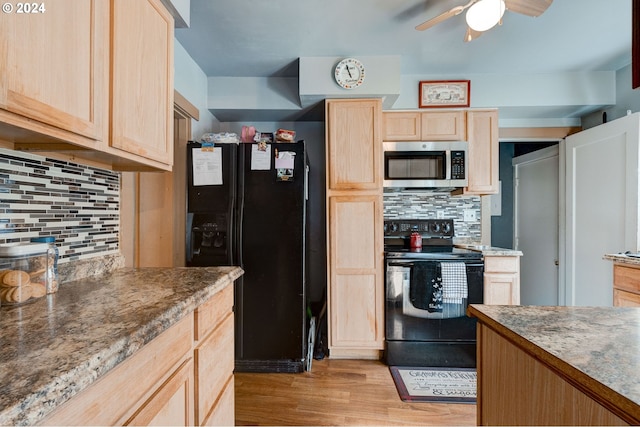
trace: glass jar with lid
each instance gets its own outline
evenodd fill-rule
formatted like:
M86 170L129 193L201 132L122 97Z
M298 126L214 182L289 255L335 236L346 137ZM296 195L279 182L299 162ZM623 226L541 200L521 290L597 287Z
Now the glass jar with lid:
M47 268L46 273L48 277L47 284L47 294L58 292L59 283L58 272L58 265L59 251L55 242L56 240L54 236L42 236L31 238L31 243L44 243L48 245L47 256Z
M0 300L3 305L16 305L35 300L46 295L46 290L50 288L48 271L54 268L49 266L49 246L45 243L11 243L0 245Z

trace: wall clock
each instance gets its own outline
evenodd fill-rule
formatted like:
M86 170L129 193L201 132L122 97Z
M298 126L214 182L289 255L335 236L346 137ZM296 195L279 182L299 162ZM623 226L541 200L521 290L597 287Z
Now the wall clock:
M349 89L353 89L362 85L365 75L365 69L363 64L358 59L352 58L345 58L336 65L334 75L336 81L342 88Z

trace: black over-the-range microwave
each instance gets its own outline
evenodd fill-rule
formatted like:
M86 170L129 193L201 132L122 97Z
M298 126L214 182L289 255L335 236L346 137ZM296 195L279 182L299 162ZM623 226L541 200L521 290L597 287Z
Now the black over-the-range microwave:
M468 168L467 159L468 143L464 141L429 141L427 142L383 142L384 158L384 178L383 185L386 191L405 188L424 189L438 191L447 191L468 186Z

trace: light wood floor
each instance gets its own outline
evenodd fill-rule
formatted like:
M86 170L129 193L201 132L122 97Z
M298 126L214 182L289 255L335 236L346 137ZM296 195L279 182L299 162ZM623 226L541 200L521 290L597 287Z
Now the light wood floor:
M297 425L301 426L318 425L350 426L355 425L476 425L476 404L406 403L400 400L388 367L379 361L345 360L324 359L313 361L311 372L294 374L278 373L235 373L236 425Z

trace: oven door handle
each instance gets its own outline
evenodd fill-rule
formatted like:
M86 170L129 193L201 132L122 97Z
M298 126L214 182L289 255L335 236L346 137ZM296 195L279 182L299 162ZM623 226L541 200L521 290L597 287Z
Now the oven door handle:
M387 266L404 267L413 267L415 264L412 262L387 262Z

